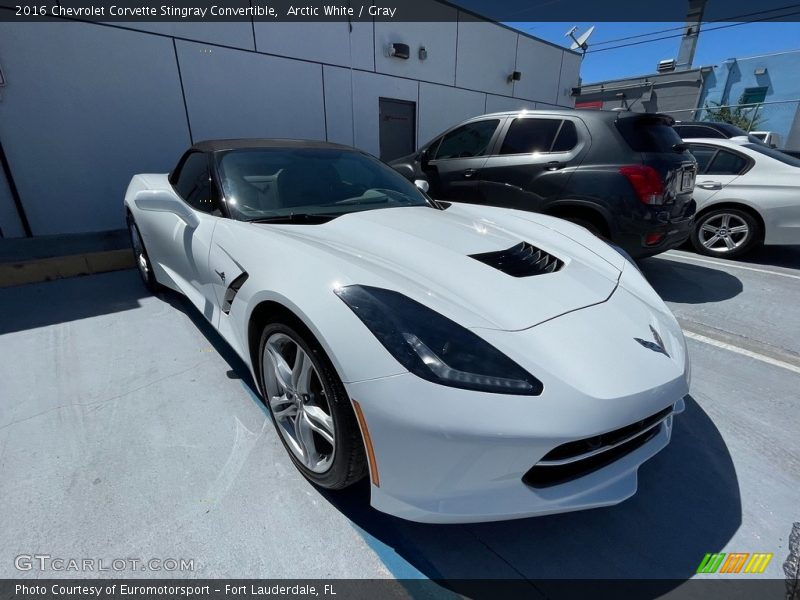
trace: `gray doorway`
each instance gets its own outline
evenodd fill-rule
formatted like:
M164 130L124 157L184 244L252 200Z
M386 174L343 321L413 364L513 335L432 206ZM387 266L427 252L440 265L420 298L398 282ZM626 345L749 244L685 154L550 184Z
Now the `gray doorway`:
M379 125L380 147L380 158L386 162L412 153L416 150L416 103L407 101L385 98L379 98Z

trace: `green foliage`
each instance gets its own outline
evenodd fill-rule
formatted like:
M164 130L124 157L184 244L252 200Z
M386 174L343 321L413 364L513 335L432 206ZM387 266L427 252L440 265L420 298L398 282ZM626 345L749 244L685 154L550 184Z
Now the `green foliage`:
M763 121L763 116L757 113L759 105L740 105L735 107L723 106L719 103L711 101L712 107L707 102L704 108L703 120L708 121L729 123L738 127L748 132L754 130L758 130L760 125Z

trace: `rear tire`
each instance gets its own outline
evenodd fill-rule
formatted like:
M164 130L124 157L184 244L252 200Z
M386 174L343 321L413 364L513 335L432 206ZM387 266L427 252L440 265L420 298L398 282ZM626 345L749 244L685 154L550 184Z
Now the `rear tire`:
M160 288L160 284L156 281L151 262L139 230L131 214L127 214L127 222L130 239L133 250L135 263L138 271L146 288L152 293L156 293Z
M737 258L745 254L758 244L761 234L761 228L756 218L748 212L732 208L721 208L710 210L697 219L694 225L690 239L695 251L706 256L714 256L722 258Z
M360 429L348 396L330 361L319 344L308 334L302 335L284 322L271 322L264 327L259 344L259 364L262 393L281 441L298 470L313 483L327 489L340 489L356 483L367 474L367 464Z

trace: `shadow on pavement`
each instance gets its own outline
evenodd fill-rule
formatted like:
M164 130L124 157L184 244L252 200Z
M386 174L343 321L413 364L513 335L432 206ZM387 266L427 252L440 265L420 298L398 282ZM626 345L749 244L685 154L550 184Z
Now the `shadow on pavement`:
M157 294L159 298L177 310L185 314L205 337L215 350L228 364L232 368L224 374L230 379L240 379L253 395L260 398L256 385L249 368L245 363L225 340L213 327L208 321L188 299L174 291L164 289Z
M134 309L140 306L139 299L150 296L135 270L127 270L0 289L0 334L48 326L106 314Z
M429 525L409 522L377 512L368 505L369 486L367 482L339 492L320 492L364 531L389 547L430 579L459 579L524 578L543 593L563 591L565 579L650 579L636 597L656 597L674 588L693 575L705 553L722 549L742 523L741 504L737 476L727 447L715 425L695 401L689 398L686 411L677 417L671 445L640 468L638 492L634 497L615 507L514 521L467 525ZM469 581L445 583L458 592L469 593Z
M770 246L762 246L755 247L744 256L730 261L734 263L751 264L755 265L772 266L794 269L800 269L800 245ZM699 258L711 258L696 253L690 244L687 243L678 249L683 251L693 253Z
M755 249L739 260L739 262L760 265L800 269L800 245L792 246L762 246Z
M642 259L638 264L641 270L651 285L665 301L692 304L698 304L723 301L734 297L743 291L743 285L738 278L718 268L713 268L657 257Z

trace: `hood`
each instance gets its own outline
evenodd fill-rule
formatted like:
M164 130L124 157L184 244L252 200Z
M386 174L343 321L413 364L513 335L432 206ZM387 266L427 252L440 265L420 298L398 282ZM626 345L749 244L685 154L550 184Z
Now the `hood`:
M602 257L574 239L583 236L592 237L585 230L552 218L542 217L544 224L535 220L538 215L514 211L453 204L444 212L426 207L408 207L371 210L347 214L322 225L291 225L265 224L260 227L315 247L355 268L340 268L336 274L340 285L365 284L396 290L456 321L463 326L507 330L525 329L566 313L607 300L616 288L622 269L620 264ZM502 253L524 243L545 252L560 263L556 271L516 276L508 272L519 258ZM558 231L562 223L570 235Z

